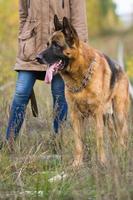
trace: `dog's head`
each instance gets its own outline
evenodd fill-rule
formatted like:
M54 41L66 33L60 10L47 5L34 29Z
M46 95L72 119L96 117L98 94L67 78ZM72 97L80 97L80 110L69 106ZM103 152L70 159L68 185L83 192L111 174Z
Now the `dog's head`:
M66 17L64 17L62 22L61 23L56 15L54 17L54 21L55 31L48 42L48 47L37 56L37 59L40 64L48 64L50 68L52 68L53 71L67 70L68 65L72 62L72 60L76 59L78 55L77 55L79 44L79 40L78 35L76 31L69 21Z

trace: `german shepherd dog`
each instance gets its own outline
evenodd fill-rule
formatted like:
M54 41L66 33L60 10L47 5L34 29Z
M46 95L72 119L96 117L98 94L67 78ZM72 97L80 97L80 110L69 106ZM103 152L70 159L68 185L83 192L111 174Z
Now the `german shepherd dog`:
M113 61L107 56L95 49L90 47L85 43L79 40L78 34L74 28L66 17L64 17L61 23L56 15L54 18L55 31L49 40L47 49L46 49L37 56L37 60L41 63L47 64L49 65L48 69L46 73L46 82L51 82L52 78L55 73L59 72L64 80L65 84L66 96L69 106L72 123L74 130L73 135L74 133L75 147L74 166L81 165L83 162L83 143L82 145L83 129L84 119L89 117L90 115L94 117L96 124L96 139L98 159L102 164L106 163L106 157L105 153L103 136L104 120L104 116L108 113L115 118L115 124L117 135L118 143L125 147L127 142L128 134L127 119L128 115L129 101L129 82L127 76L120 66Z

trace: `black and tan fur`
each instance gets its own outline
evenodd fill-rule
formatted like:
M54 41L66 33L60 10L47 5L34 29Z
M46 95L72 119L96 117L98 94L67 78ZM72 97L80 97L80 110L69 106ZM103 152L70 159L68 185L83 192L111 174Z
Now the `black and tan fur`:
M62 24L61 24L56 16L54 20L55 26L55 31L50 39L48 48L40 54L42 62L49 63L53 63L60 58L64 62L64 67L59 70L60 73L63 78L66 85L66 97L68 102L72 123L74 129L73 133L75 142L75 152L74 165L78 165L82 164L83 158L83 150L82 137L84 129L83 128L83 123L84 119L91 115L94 117L96 124L96 138L98 157L101 162L105 164L106 160L103 137L103 131L104 123L103 119L106 114L113 108L113 112L111 115L115 112L117 134L118 138L118 143L124 146L126 146L128 135L127 118L128 114L129 102L129 84L127 76L125 72L107 56L101 53L97 50L91 47L87 44L80 41L77 33L73 26L69 23L68 19L64 17ZM86 82L85 86L82 84L84 80L87 73L88 73L88 79L84 82ZM90 74L88 72L91 65L92 70ZM74 88L80 88L80 90L74 90ZM56 43L57 48L52 46ZM50 54L52 58L48 58Z

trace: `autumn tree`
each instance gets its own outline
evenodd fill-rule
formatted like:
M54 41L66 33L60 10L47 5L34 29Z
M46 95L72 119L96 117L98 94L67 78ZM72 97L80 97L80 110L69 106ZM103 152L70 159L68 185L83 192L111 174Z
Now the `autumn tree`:
M113 30L118 23L118 18L115 11L116 7L112 0L86 0L87 2L87 12L88 22L89 34L91 35L100 34L108 31Z

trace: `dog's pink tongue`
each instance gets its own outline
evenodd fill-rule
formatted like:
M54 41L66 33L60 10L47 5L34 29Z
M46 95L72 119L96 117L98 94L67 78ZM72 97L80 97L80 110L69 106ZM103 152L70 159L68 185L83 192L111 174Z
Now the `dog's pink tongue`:
M62 62L60 61L58 62L57 62L52 65L47 69L45 77L45 83L49 84L50 83L51 83L53 76L58 70L59 64Z

